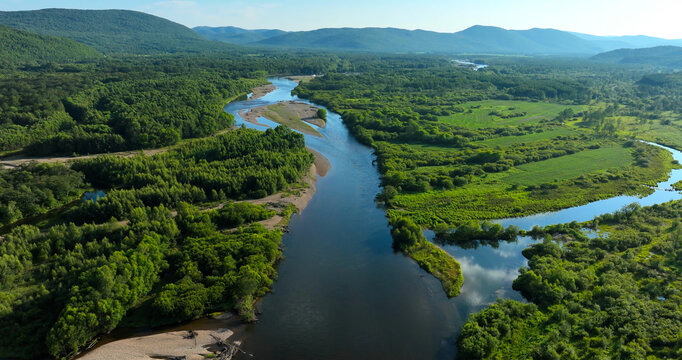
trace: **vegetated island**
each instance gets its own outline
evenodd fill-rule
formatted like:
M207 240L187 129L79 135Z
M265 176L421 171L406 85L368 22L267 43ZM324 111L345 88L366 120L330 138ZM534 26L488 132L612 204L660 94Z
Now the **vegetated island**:
M297 130L305 134L321 137L323 136L307 123L313 124L319 127L324 127L327 123L321 116L320 110L324 110L305 103L293 101L289 101L255 108L239 113L245 120L254 124L262 126L268 126L258 122L259 117L263 117L279 124L288 126L289 128ZM323 116L326 118L326 111Z

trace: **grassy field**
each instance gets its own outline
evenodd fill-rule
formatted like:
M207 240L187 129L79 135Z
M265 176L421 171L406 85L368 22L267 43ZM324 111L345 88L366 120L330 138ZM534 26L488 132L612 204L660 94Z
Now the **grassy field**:
M645 124L639 123L637 118L630 116L618 116L611 118L616 121L620 120L622 126L619 130L619 134L633 137L665 145L674 148L678 150L682 150L682 120L676 115L669 112L661 113L661 119L651 120Z
M405 216L424 226L431 227L441 223L456 225L463 222L523 216L576 206L622 194L641 195L652 192L644 184L652 185L666 179L673 166L671 154L664 150L648 146L647 151L651 153L648 166L644 167L633 164L632 149L613 144L599 149L591 150L538 162L521 165L506 172L490 174L483 178L474 179L470 184L450 190L436 190L419 193L399 193L392 201L393 209L388 210L389 214ZM436 171L445 167L422 167L412 171L421 172ZM538 188L530 190L525 187L550 183L554 188Z
M442 117L439 120L445 123L466 127L475 128L483 128L510 125L518 125L526 123L536 123L546 119L551 119L555 117L563 110L567 108L571 108L576 112L581 111L583 107L540 102L511 101L499 100L488 100L484 101L469 102L461 105L465 112ZM515 113L527 113L519 117L504 118L489 114L492 112L497 112L501 114L508 115Z
M574 154L521 165L507 172L509 175L503 178L503 181L509 184L526 185L536 185L553 181L558 180L572 179L595 172L614 168L623 169L629 166L632 162L631 150L618 145L597 149L584 151Z
M569 128L559 128L541 132L518 136L508 136L498 137L472 143L492 148L499 146L501 147L505 147L516 144L525 143L529 143L553 139L559 136L568 136L576 134L577 130Z

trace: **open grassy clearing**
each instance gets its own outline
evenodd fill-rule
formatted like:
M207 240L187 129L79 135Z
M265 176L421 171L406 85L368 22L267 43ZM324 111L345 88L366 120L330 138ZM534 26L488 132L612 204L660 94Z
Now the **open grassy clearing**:
M648 167L635 165L631 149L615 144L602 148L523 165L501 173L488 174L482 178L474 178L472 182L464 186L449 190L434 190L419 193L401 192L392 201L393 208L388 213L408 217L419 224L432 227L440 223L455 225L464 222L522 216L557 210L623 194L640 195L648 194L651 190L641 185L646 184L652 185L666 178L673 166L671 153L658 148L647 146ZM436 172L449 168L445 166L424 166L413 170L418 173Z
M577 112L582 111L583 106L578 106L539 102L512 101L500 100L488 100L484 101L469 102L461 105L465 112L442 117L438 118L441 122L471 128L483 128L510 125L518 125L528 123L537 123L543 120L548 120L554 118L564 109L570 108ZM496 113L505 116L510 116L509 119L491 114Z
M632 157L630 149L617 145L592 150L583 151L578 153L551 159L521 165L512 170L508 171L509 175L503 178L503 181L510 184L525 185L536 185L549 182L556 180L562 180L575 178L595 172L614 168L623 169L629 166L632 162Z
M678 150L682 150L682 120L679 116L669 112L661 114L661 119L647 120L645 123L633 116L616 116L611 118L620 123L619 134L633 137L665 145L674 148Z
M505 136L488 139L481 141L474 142L474 144L480 145L493 148L499 146L504 147L516 144L525 143L529 143L548 140L561 136L568 136L576 134L578 130L565 127L559 128L541 132L517 136Z

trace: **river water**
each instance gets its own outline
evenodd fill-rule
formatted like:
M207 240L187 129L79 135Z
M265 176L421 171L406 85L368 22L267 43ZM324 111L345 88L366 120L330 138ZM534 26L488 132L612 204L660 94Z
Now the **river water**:
M291 231L283 237L284 259L278 267L279 276L273 287L273 293L264 297L258 305L260 320L239 332L237 340L242 340L244 349L259 359L453 359L456 353L455 339L469 314L479 310L501 297L521 300L521 296L510 288L520 266L527 264L520 252L534 241L529 238L521 238L511 243L502 243L496 248L489 246L466 249L450 246L443 247L460 262L465 280L460 297L450 299L446 297L439 282L418 267L414 261L392 250L389 229L383 210L376 206L373 199L380 189L379 175L375 166L372 150L354 140L347 130L338 114L328 112L327 127L317 129L324 137L305 136L307 145L327 157L333 167L326 176L318 180L316 193L306 209L292 218L289 227ZM588 220L597 215L617 210L634 201L647 205L682 198L678 192L657 191L644 199L623 196L553 213L498 221L505 225L514 224L526 230L535 225ZM224 109L235 116L237 124L259 129L263 127L246 122L237 114L241 110L289 100L309 102L290 95L296 84L286 79L269 79L278 88L261 99L232 103ZM682 178L682 171L674 171L670 184ZM262 118L258 122L274 126L278 125ZM676 159L682 161L682 153L673 151Z

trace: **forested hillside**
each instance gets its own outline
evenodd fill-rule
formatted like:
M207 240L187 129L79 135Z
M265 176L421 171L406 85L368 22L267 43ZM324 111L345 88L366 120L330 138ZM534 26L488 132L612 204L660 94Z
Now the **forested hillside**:
M0 42L3 46L3 50L0 54L0 67L14 65L37 64L51 62L60 62L64 63L98 58L103 56L92 48L83 44L68 39L51 36L43 36L24 31L14 29L0 25Z
M245 45L267 39L276 36L284 34L286 31L278 30L269 30L265 29L249 30L229 26L227 27L213 27L202 26L193 28L194 31L211 40L216 41L220 41L228 43Z
M616 50L599 54L592 57L593 61L627 64L636 64L660 66L670 67L679 69L682 68L682 47L674 46L661 46L652 48L636 49L624 49Z
M190 29L184 26L159 17L139 12L124 10L85 10L63 9L42 9L44 10L0 12L0 24L40 34L63 37L77 41L90 46L105 54L148 54L171 53L226 52L234 52L235 48L228 45L209 41Z

